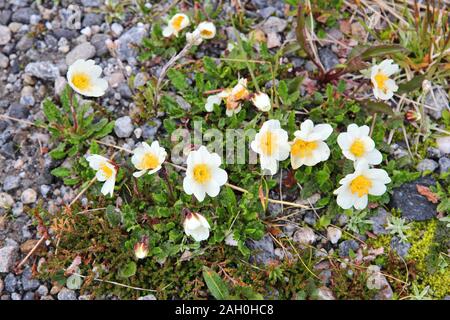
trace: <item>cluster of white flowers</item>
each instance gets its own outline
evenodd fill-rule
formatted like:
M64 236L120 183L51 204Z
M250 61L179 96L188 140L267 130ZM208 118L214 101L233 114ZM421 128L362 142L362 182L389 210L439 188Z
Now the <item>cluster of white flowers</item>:
M226 115L230 117L237 113L241 111L243 102L247 100L251 100L255 107L259 110L263 112L268 112L271 108L271 102L269 97L266 93L260 92L253 94L247 89L247 79L242 78L238 79L238 83L232 88L228 88L223 90L216 94L208 96L205 106L206 112L212 112L215 105L220 105L224 100L226 107Z
M289 157L293 170L303 166L312 166L329 159L331 150L325 142L333 132L333 128L328 124L315 124L309 119L300 124L300 130L295 131L293 141L289 141L288 132L281 128L279 120L267 120L251 143L251 149L259 154L261 169L266 170L272 175L278 171L278 164ZM382 162L382 154L375 148L375 144L369 135L369 127L350 124L345 132L339 134L337 140L344 156L354 162L355 172L338 181L342 185L333 193L337 195L337 204L344 209L354 208L363 209L368 205L368 195L381 195L385 193L387 184L391 181L385 170L369 168ZM202 202L206 196L215 197L219 194L221 186L227 184L228 176L226 171L220 168L222 161L218 154L210 152L202 145L198 150L190 152L187 158L186 174L183 181L183 190L189 195L194 195L197 200ZM226 103L226 113L229 117L239 112L245 100L251 100L260 111L268 112L271 107L270 97L261 92L254 94L247 89L247 79L239 79L235 86L208 97L205 108L210 113L215 105L220 105L223 99ZM67 74L68 83L77 93L90 97L98 97L103 95L108 87L107 81L101 77L102 69L92 60L78 60L69 67ZM137 171L132 174L137 178L147 174L153 174L160 170L167 156L166 150L156 140L150 145L144 142L132 151L133 155L131 161ZM395 82L388 77L398 71L398 66L392 64L392 60L385 60L379 65L373 66L371 75L375 96L380 99L389 99L398 88ZM113 195L118 167L113 161L99 155L94 154L86 157L90 167L96 171L96 179L104 183L101 190L102 195ZM206 240L209 236L210 224L200 213L188 213L185 218L184 227L186 234L198 241ZM216 32L215 26L209 22L201 22L194 32L186 34L187 40L195 44L200 44L202 40L214 37ZM163 31L164 36L178 35L181 30L190 24L188 16L181 14L177 14L170 19L168 26ZM142 259L146 254L144 242L136 247L137 257Z
M288 133L282 129L278 120L267 120L251 144L251 148L260 156L261 169L266 170L273 175L278 171L278 162L287 159L290 153L292 168L296 169L303 165L308 166L313 166L320 162L328 160L330 153L330 149L324 141L330 136L333 130L329 124L321 124L315 125L311 120L307 120L302 123L299 130L294 133L295 138L292 142L288 142ZM354 161L355 172L348 175L339 182L341 186L333 193L337 195L337 204L344 209L348 209L353 206L357 209L363 209L368 205L368 194L378 196L384 194L386 190L385 184L390 183L390 179L385 171L381 169L371 169L369 165L381 164L382 155L375 147L374 141L370 138L368 125L359 127L355 124L350 124L345 132L339 134L337 141L345 157Z

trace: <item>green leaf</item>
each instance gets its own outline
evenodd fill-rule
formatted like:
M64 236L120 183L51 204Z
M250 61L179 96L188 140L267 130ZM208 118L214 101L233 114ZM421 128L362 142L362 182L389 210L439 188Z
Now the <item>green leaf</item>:
M109 223L114 227L118 226L121 222L122 218L121 212L112 205L108 205L106 209L106 217Z
M422 87L422 82L426 79L426 75L419 75L408 81L409 82L399 84L397 93L399 94L408 93Z
M206 71L208 73L212 75L220 77L217 67L217 66L213 59L207 56L206 55L203 59L203 64Z
M124 278L128 278L136 274L137 266L135 262L133 261L131 261L126 264L122 266L119 270L119 277Z
M114 128L115 121L112 121L110 122L104 126L99 130L98 130L94 136L94 138L101 138L111 133Z
M173 69L169 69L168 73L167 74L168 78L169 78L173 85L176 89L181 91L187 88L188 84L186 81L186 76L181 72L177 70Z
M210 292L217 300L224 300L228 299L229 295L230 295L226 283L222 280L218 274L211 269L205 266L203 268L203 277Z
M48 98L44 101L43 106L43 111L49 122L58 122L61 118L60 111L54 103Z
M361 54L361 58L364 60L370 59L374 57L380 56L384 56L390 54L402 52L407 51L407 49L402 46L394 44L392 45L387 45L373 46L367 49L363 52Z
M69 176L71 172L68 168L59 167L54 169L51 172L51 174L57 177L59 177L61 178Z
M66 152L64 151L66 146L66 144L65 143L61 143L57 146L58 147L54 149L49 153L52 158L56 160L58 160L62 159L66 157Z

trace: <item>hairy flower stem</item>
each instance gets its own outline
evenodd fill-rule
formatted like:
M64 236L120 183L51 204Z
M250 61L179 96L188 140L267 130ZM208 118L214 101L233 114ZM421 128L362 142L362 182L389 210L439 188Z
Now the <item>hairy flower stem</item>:
M162 82L165 78L168 71L176 62L187 54L194 44L193 42L187 42L187 43L183 49L177 54L172 57L162 68L161 72L158 78L155 89L154 102L154 106L155 110L159 103L161 95L160 94L160 90Z
M168 188L169 193L169 197L171 201L171 202L175 202L175 198L172 186L170 182L166 167L162 167L161 169L161 173L163 178L165 181Z

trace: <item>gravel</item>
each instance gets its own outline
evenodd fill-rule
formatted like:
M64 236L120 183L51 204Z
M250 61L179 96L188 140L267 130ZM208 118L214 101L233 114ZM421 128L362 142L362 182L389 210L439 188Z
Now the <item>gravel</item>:
M13 246L6 246L2 248L0 248L0 273L5 273L10 271L14 264L18 249L17 247Z
M55 80L55 79L60 76L58 67L52 63L48 61L44 61L40 62L36 62L30 63L26 66L25 71L26 72L40 79L45 80Z
M59 292L57 296L58 300L77 300L77 296L75 292L75 291L66 288L62 288Z
M422 172L429 171L434 172L438 167L439 166L437 162L431 159L424 159L416 167L418 171Z
M73 64L76 60L81 59L87 60L95 56L96 52L96 47L91 44L86 42L81 44L80 44L74 48L67 54L66 59L66 64L69 66Z
M126 138L130 137L134 129L134 127L131 119L129 116L126 116L116 119L115 124L114 131L116 135L120 138Z
M25 190L24 190L21 196L21 200L23 204L30 204L35 203L37 199L37 195L36 191L30 188Z
M264 265L268 265L272 261L276 259L273 240L270 236L266 234L262 239L258 240L247 240L246 243L247 247L252 251L250 258L250 262Z

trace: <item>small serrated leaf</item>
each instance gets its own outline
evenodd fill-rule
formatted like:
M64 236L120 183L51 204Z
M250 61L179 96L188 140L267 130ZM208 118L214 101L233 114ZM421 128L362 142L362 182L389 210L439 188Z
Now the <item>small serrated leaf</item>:
M221 279L219 275L208 267L204 266L203 269L203 277L210 292L217 300L223 300L228 299L229 295L230 296L228 288L225 282Z

